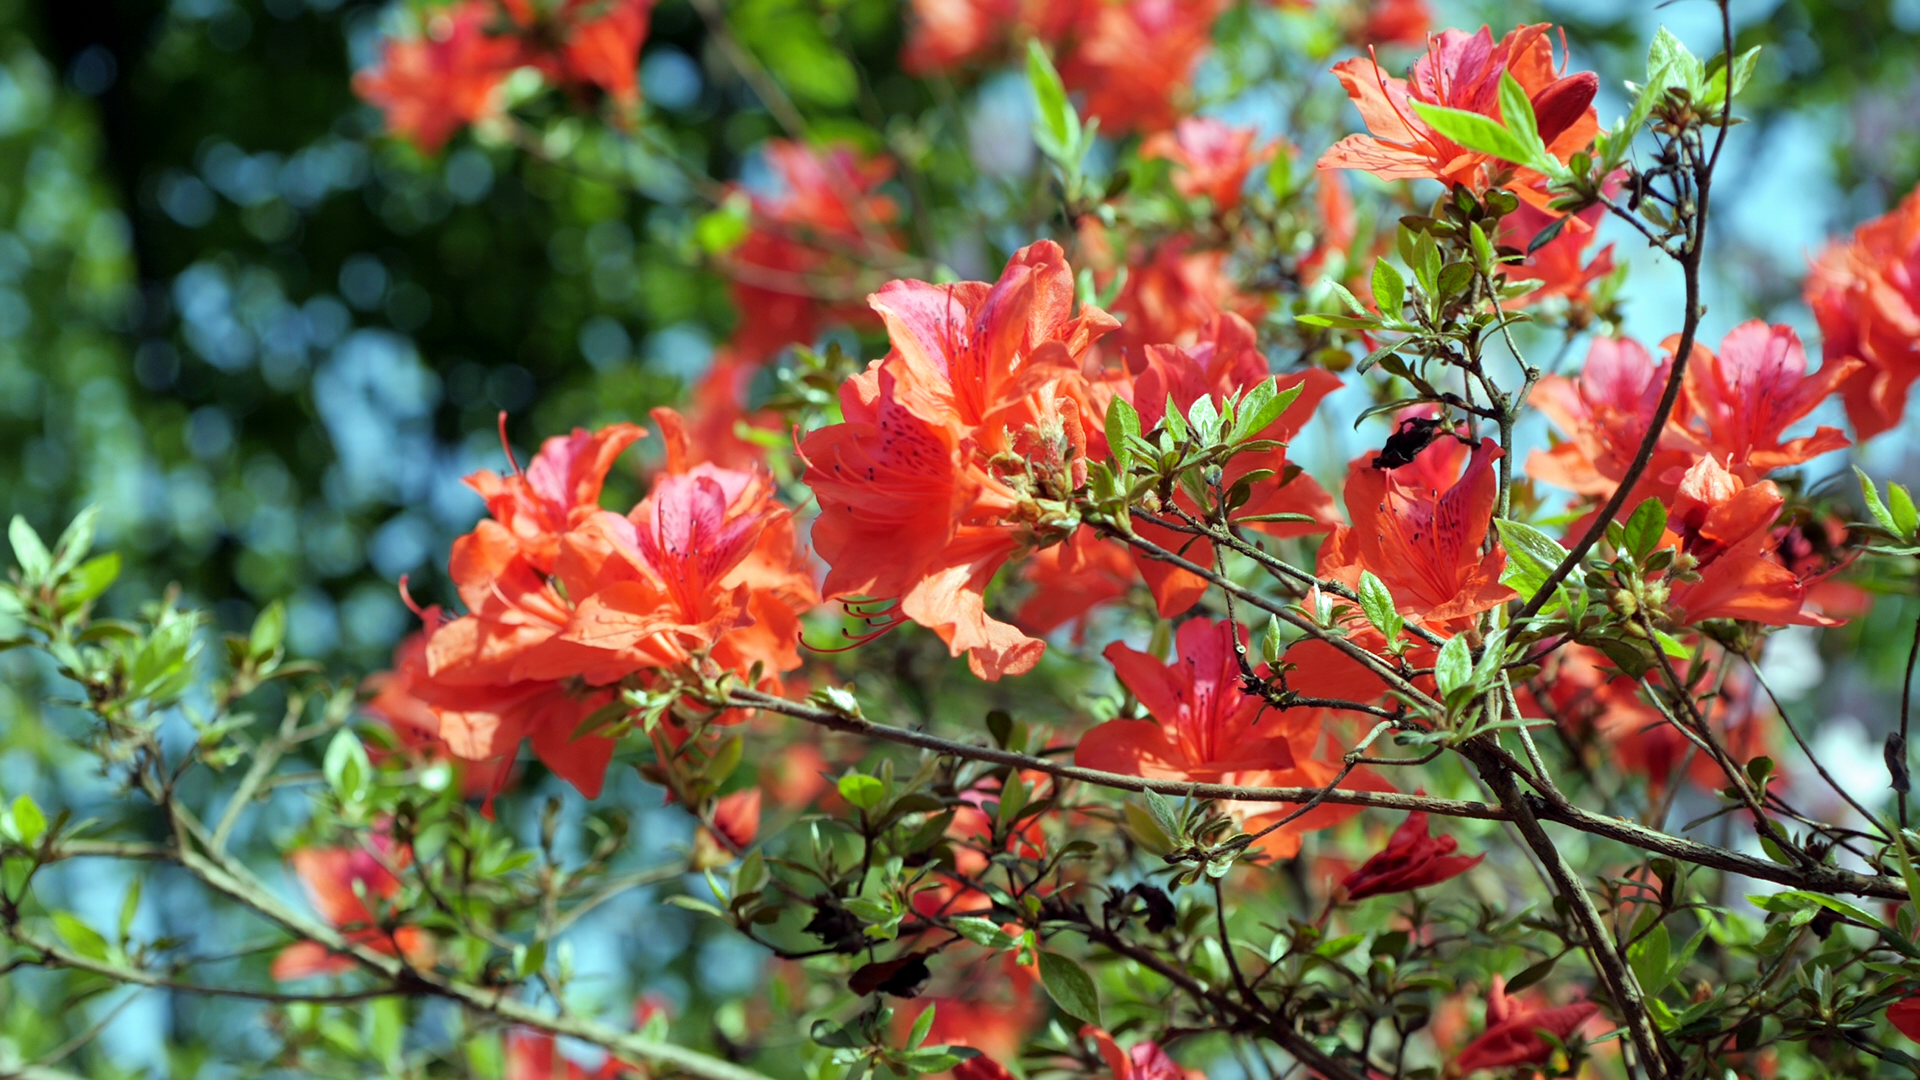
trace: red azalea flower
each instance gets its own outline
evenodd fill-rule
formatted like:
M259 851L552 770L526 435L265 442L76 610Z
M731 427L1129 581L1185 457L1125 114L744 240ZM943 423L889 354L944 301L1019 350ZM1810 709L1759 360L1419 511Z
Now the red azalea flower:
M1431 837L1427 813L1414 812L1395 830L1385 848L1371 857L1342 881L1349 899L1357 900L1372 896L1407 891L1440 883L1464 873L1481 862L1485 854L1471 857L1453 854L1459 845L1453 836Z
M439 150L461 128L490 115L497 109L496 88L521 61L521 46L514 38L490 33L497 11L487 0L469 0L429 18L424 37L386 39L378 63L353 75L354 93L383 111L388 130L431 154Z
M1498 91L1502 75L1510 72L1529 97L1541 137L1562 162L1589 145L1600 129L1592 105L1599 79L1590 71L1565 76L1556 71L1547 23L1519 27L1495 43L1487 26L1473 35L1451 29L1429 39L1427 50L1412 68L1409 81L1386 76L1373 58L1354 58L1332 68L1360 112L1370 134L1348 136L1326 152L1319 161L1320 169L1359 169L1388 180L1432 179L1484 193L1498 176L1514 168L1514 164L1462 148L1427 125L1411 107L1414 101L1472 112L1499 119ZM1519 169L1511 186L1516 194L1544 209L1548 199L1538 175Z
M779 182L778 191L752 193L750 228L746 238L724 256L735 308L743 316L730 342L735 357L744 364L762 365L790 344L812 345L823 328L834 322L870 322L871 314L855 301L822 297L852 278L857 267L845 251L870 245L893 246L887 231L899 212L893 201L876 190L892 176L891 159L868 156L848 146L815 147L783 140L769 140L761 151Z
M1547 1009L1526 1009L1513 1002L1505 993L1505 978L1495 975L1490 989L1487 1007L1487 1029L1455 1057L1451 1069L1462 1076L1483 1069L1500 1069L1519 1065L1546 1063L1554 1048L1540 1033L1546 1032L1563 1044L1569 1042L1586 1022L1598 1013L1598 1006L1585 1002Z
M1190 86L1193 68L1211 41L1212 24L1226 6L1224 0L1119 0L1088 4L1073 29L1073 43L1058 65L1065 88L1084 97L1084 114L1100 120L1102 132L1119 133L1163 130L1173 125L1178 114L1175 98Z
M713 827L729 841L735 849L743 849L751 845L756 838L760 822L763 794L760 788L752 787L722 797L715 803L712 815Z
M1820 427L1812 435L1783 440L1784 429L1800 421L1864 365L1856 359L1829 360L1815 375L1807 374L1807 358L1794 330L1753 320L1737 327L1723 338L1718 356L1697 345L1685 373L1690 412L1676 427L1673 441L1694 453L1714 458L1753 481L1778 468L1799 464L1821 454L1851 445L1838 428ZM1677 344L1671 339L1665 346L1670 350Z
M1173 182L1176 190L1185 198L1209 197L1216 212L1224 213L1237 205L1248 176L1254 168L1273 159L1279 145L1270 142L1258 146L1258 132L1251 128L1237 128L1213 118L1194 117L1181 120L1171 132L1158 132L1141 145L1142 158L1166 158L1174 163Z
M1457 439L1441 436L1419 453L1412 463L1391 470L1374 467L1371 453L1352 462L1345 494L1351 525L1334 530L1322 546L1318 573L1356 588L1362 571L1370 571L1388 587L1401 614L1436 626L1470 617L1517 597L1500 579L1506 555L1498 545L1483 552L1497 494L1498 479L1493 466L1503 452L1492 439L1483 439L1470 452Z
M1886 1015L1889 1022L1898 1030L1910 1039L1920 1042L1920 995L1908 997L1896 1002L1888 1008Z
M1813 262L1804 293L1822 330L1826 364L1851 359L1863 364L1842 382L1841 390L1856 437L1863 440L1896 426L1903 415L1911 385L1920 375L1920 189L1908 194L1894 210L1859 227L1849 240L1832 244Z
M1002 565L1018 554L1065 539L1059 502L1084 479L1085 430L1076 400L1083 397L1081 363L1093 341L1115 326L1108 314L1090 306L1073 315L1074 278L1058 245L1043 240L1015 254L997 284L893 281L870 300L887 325L893 350L841 388L844 422L809 433L799 448L821 509L812 537L830 570L825 587L830 596L887 601L883 627L910 620L936 631L955 656L967 654L975 675L991 680L1032 669L1045 644L986 614L983 591Z
M400 893L400 881L382 864L383 859L401 868L411 860L406 848L394 848L383 835L374 837L375 851L363 848L307 848L292 852L288 859L321 916L350 943L390 955L400 955L418 966L432 963L432 941L418 927L402 926L389 931L380 926L367 901L389 899ZM350 956L333 953L317 941L300 941L278 952L269 972L275 980L287 981L352 971L359 965Z
M1234 639L1246 642L1243 627L1194 619L1181 624L1175 639L1176 658L1167 664L1117 641L1104 651L1120 679L1146 709L1152 720L1112 720L1087 731L1075 753L1076 765L1141 777L1258 786L1324 786L1340 771L1335 764L1317 757L1327 715L1319 709L1272 710L1258 697L1243 692ZM1323 805L1262 839L1260 848L1276 858L1296 854L1304 833L1328 827L1358 811L1356 807ZM1230 809L1243 816L1250 832L1296 808L1237 802ZM1355 770L1345 786L1378 790L1385 785L1364 770Z

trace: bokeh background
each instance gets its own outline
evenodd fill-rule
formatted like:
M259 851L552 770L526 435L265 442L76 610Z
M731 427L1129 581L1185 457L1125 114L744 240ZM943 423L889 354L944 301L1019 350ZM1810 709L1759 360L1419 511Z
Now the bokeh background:
M102 505L101 541L127 559L112 605L128 609L176 583L225 630L243 630L265 602L288 602L290 649L346 675L378 668L413 621L395 586L406 575L422 600L445 599L444 551L481 511L460 476L502 464L496 414L522 453L545 434L642 415L698 377L735 324L724 284L700 259L698 177L771 184L757 148L780 127L716 52L686 0L661 0L641 60L649 139L614 143L589 123L551 122L532 148L464 136L433 158L381 136L377 113L351 95L350 74L369 61L395 6L353 0L0 0L0 518L20 514L49 535L86 504ZM1886 209L1920 177L1920 0L1732 0L1740 47L1765 45L1717 193L1705 341L1751 316L1790 323L1817 339L1798 289L1808 258L1826 238ZM734 31L786 85L820 134L866 138L916 123L937 92L967 121L977 166L1010 188L1038 164L1027 135L1028 92L1017 72L958 89L900 75L901 7L892 0L732 0ZM1777 687L1816 710L1829 766L1879 787L1877 731L1902 659L1912 606L1889 602L1815 650L1791 635L1773 658ZM1621 113L1620 82L1643 71L1645 42L1662 22L1710 55L1717 11L1703 3L1438 3L1437 26L1551 20L1566 26L1575 66L1603 73L1602 120ZM50 749L34 726L44 687L24 661L0 654L0 790L46 785ZM1632 256L1628 330L1656 342L1678 326L1679 278L1619 234L1619 252ZM756 959L674 941L684 920L650 911L670 924L638 937L662 944L656 967L752 983ZM1348 420L1365 402L1335 399L1296 454L1331 487L1355 444ZM167 1025L188 1023L153 1001L106 1048L134 1066L159 1064ZM1281 135L1284 112L1260 92L1218 95L1209 110ZM1920 474L1905 433L1890 433L1856 456L1884 480ZM992 276L996 256L960 241L941 258L965 276ZM684 821L662 814L638 822L657 845L684 841ZM1287 34L1286 15L1260 7L1265 32ZM1812 482L1845 472L1839 455L1814 465ZM76 893L97 885L114 909L120 885L73 880ZM1218 87L1221 75L1203 66L1195 82Z

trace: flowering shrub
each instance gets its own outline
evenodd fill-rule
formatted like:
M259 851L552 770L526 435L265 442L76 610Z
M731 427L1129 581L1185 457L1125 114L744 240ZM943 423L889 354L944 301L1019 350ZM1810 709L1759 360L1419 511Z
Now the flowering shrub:
M1709 345L1701 292L1713 190L1755 54L1700 59L1662 30L1621 117L1606 121L1553 26L1425 32L1423 7L1398 1L1293 14L1367 49L1331 65L1359 132L1242 126L1210 113L1196 63L1272 13L1222 2L914 0L901 63L947 93L1013 61L1026 73L1039 168L1024 186L939 166L971 146L936 128L824 138L710 0L697 2L711 40L788 132L761 146L762 181L693 183L710 201L686 250L729 283L739 322L684 404L562 435L467 478L485 514L446 554L452 595L407 599L420 624L385 671L359 687L288 658L277 605L210 660L200 617L169 597L122 621L95 611L118 569L83 515L51 547L18 518L4 612L77 698L100 768L161 826L77 819L19 794L1 816L3 968L69 970L94 982L268 1002L285 1069L316 1074L761 1077L1310 1075L1319 1077L1897 1075L1920 1066L1920 925L1904 701L1873 792L1835 778L1766 681L1768 637L1867 617L1920 553L1920 513L1907 489L1859 475L1859 499L1807 483L1807 463L1898 426L1920 362L1920 195L1818 256L1806 289L1823 337L1817 367L1794 328L1749 320ZM653 11L640 0L428 5L354 82L394 136L431 155L465 131L564 158L568 141L521 130L542 109L642 153L650 134L636 69ZM640 934L682 933L693 917L754 948L763 980L712 1018L580 978L577 926L597 908L643 889ZM238 973L181 941L135 934L136 887L117 937L36 898L35 877L64 862L130 859L272 935L268 968ZM1624 334L1626 244L1673 263L1685 292L1678 324L1653 348ZM304 818L273 823L304 899L234 850L275 789L312 782ZM639 791L689 823L670 860L636 868L627 816ZM1316 478L1302 447L1358 413L1362 452Z

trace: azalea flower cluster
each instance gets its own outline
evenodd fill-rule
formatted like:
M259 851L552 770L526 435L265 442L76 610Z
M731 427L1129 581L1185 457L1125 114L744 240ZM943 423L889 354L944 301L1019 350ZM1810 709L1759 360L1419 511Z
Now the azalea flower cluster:
M788 510L774 499L772 480L763 466L731 470L688 459L689 441L678 413L661 408L652 414L666 444L666 460L647 495L624 516L599 508L602 485L616 458L647 432L631 423L549 439L526 468L507 475L476 473L467 482L485 501L491 516L454 544L450 572L469 613L449 619L436 607L420 611L427 629L400 650L401 666L383 689L382 713L401 722L431 715L434 737L454 759L478 764L497 791L520 744L530 742L538 759L590 798L598 795L617 740L596 730L613 725L623 691L646 689L668 673L728 673L776 691L782 674L798 668L799 619L819 598Z
M1509 822L1576 811L1552 782L1530 729L1557 723L1574 758L1596 742L1664 818L1683 780L1719 793L1782 853L1767 785L1775 718L1750 661L1771 629L1836 626L1866 610L1865 594L1840 578L1863 544L1840 512L1805 495L1791 472L1854 441L1820 419L1842 408L1861 440L1897 425L1920 366L1920 195L1818 257L1806 293L1825 338L1817 367L1792 327L1749 320L1708 346L1689 328L1652 349L1618 331L1615 250L1598 236L1618 192L1651 182L1619 159L1598 168L1597 75L1573 70L1548 24L1427 35L1417 3L1359 11L1377 41L1425 45L1399 77L1371 50L1331 69L1367 130L1336 140L1297 184L1291 143L1188 111L1223 3L915 0L903 62L911 72L956 77L1033 42L1055 58L1061 107L1095 120L1153 192L1088 196L1069 154L1053 154L1067 199L1058 236L1018 246L991 280L953 280L910 252L906 155L774 138L756 151L771 184L718 186L709 221L740 226L705 249L740 313L683 415L655 409L662 461L626 514L600 506L609 473L646 431L627 422L549 439L526 467L469 477L488 515L454 545L448 570L464 613L418 609L425 625L370 688L401 756L460 762L464 794L490 799L511 782L519 746L592 799L626 738L670 782L684 744L711 748L713 795L742 751L671 706L722 727L778 712L854 735L878 730L850 688L887 634L914 625L890 666L907 672L924 642L1004 703L1076 659L1098 674L1094 711L1037 734L996 710L992 772L964 772L968 746L895 726L893 738L952 758L912 779L834 768L811 744L703 806L690 867L735 870L719 916L752 938L781 918L769 895L812 909L802 931L822 944L783 957L866 956L847 983L858 996L918 997L943 951L954 969L994 971L990 986L944 979L923 1025L875 1009L863 1031L976 1051L918 1069L996 1080L1036 1032L1037 987L1079 1021L1099 1021L1045 940L1068 926L1115 955L1130 919L1157 936L1192 930L1157 884L1111 885L1069 861L1059 826L1122 821L1126 841L1213 885L1223 966L1208 978L1261 1002L1236 960L1222 882L1235 867L1304 863L1325 906L1310 934L1421 889L1467 889L1490 852L1433 822L1422 769L1452 750L1493 790L1523 777L1539 794L1475 807ZM396 131L429 150L488 113L505 72L530 63L559 85L636 104L629 73L647 23L644 3L498 9L467 0L388 49L359 85ZM1584 1060L1584 1037L1618 1023L1641 1064L1659 1040L1599 954L1597 1000L1575 986L1510 993L1503 974L1473 980L1482 1019L1432 1034L1452 1075ZM328 921L357 946L431 965L434 941L384 916L410 852L312 848L294 863ZM788 858L770 885L760 825L767 802L857 822L861 866L849 880L816 832L811 869ZM1051 1033L1048 1052L1121 1077L1191 1077L1159 1040L1085 1022ZM1359 388L1391 433L1316 480L1290 453L1331 396ZM1497 387L1481 349L1527 317L1588 340L1577 374L1523 372L1524 390ZM1367 241L1342 172L1439 189L1431 211ZM1313 833L1363 837L1366 805L1405 813L1359 865L1326 857ZM1080 781L1153 793L1146 815L1076 799ZM278 979L331 973L342 958L296 945L274 965ZM832 374L831 392L770 401L800 371ZM1513 434L1523 406L1551 422L1547 445L1529 450ZM1673 885L1647 869L1588 868L1654 893ZM1220 811L1169 810L1165 791L1206 789ZM1606 949L1597 915L1560 950ZM515 1059L585 1074L525 1040ZM1430 937L1419 901L1396 948ZM1830 849L1809 845L1774 860L1819 867ZM1389 741L1430 750L1419 757L1371 756ZM832 369L852 339L876 359ZM1614 893L1615 922L1653 909ZM1098 923L1074 906L1106 888Z

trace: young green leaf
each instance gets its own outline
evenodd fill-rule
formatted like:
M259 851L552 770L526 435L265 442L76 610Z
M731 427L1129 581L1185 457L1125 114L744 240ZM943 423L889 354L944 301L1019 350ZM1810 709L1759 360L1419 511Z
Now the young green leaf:
M1376 260L1372 274L1371 283L1373 293L1380 316L1389 319L1400 319L1403 307L1405 290L1405 278L1385 257Z
M1643 560L1656 548L1665 529L1667 514L1664 504L1658 498L1649 498L1642 501L1625 523L1623 543L1627 551L1637 560Z
M1394 601L1388 587L1369 571L1362 571L1357 592L1362 611L1374 628L1382 633L1390 644L1399 639L1404 622L1397 612Z
M874 777L858 773L852 773L842 778L837 785L841 797L851 805L863 810L869 810L878 805L884 797L885 788L882 782Z
M1409 101L1418 116L1437 132L1466 149L1487 154L1518 165L1532 165L1533 149L1520 137L1492 118L1473 112L1416 101Z
M1472 680L1473 666L1469 645L1464 634L1457 634L1446 642L1441 649L1435 663L1435 682L1442 696L1451 695L1454 691L1470 684Z
M1081 132L1079 119L1069 100L1060 76L1045 48L1037 39L1029 39L1027 70L1036 105L1033 132L1036 144L1048 157L1064 163L1075 153Z

